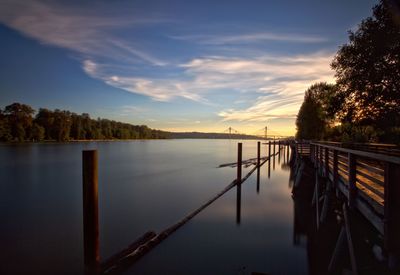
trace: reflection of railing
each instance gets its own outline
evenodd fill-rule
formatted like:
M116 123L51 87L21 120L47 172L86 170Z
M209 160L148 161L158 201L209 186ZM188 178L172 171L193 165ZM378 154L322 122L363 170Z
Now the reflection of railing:
M397 153L393 146L372 144L363 145L359 144L351 145L354 148L365 148L367 151L344 148L343 144L338 144L314 142L307 144L304 142L299 142L295 144L297 153L303 156L309 156L317 171L320 175L328 179L336 189L340 191L345 197L350 209L357 209L384 237L384 244L386 251L398 253L400 248L400 158L395 156ZM381 154L386 151L389 154Z

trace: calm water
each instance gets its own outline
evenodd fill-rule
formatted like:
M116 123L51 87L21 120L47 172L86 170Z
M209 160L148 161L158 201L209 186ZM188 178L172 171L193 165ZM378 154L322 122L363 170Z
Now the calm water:
M0 146L0 207L1 274L81 274L83 269L81 151L87 149L99 149L99 196L101 255L104 259L120 250L148 230L160 231L174 223L222 189L235 178L236 172L234 168L215 168L220 164L236 161L237 141L221 140L155 140L149 141L107 142ZM259 189L258 193L256 172L242 185L240 223L237 224L236 189L231 190L143 258L126 273L131 274L249 274L254 271L275 274L307 274L307 259L305 247L293 246L293 205L288 171L281 156L279 164L276 156L274 170L272 165L269 179L267 163L260 170ZM243 159L256 157L256 141L243 141ZM263 144L262 155L267 154L267 149ZM243 170L244 175L250 168Z

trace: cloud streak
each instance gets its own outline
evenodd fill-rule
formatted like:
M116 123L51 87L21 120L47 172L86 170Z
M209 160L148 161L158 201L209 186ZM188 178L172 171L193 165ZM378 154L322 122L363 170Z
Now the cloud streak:
M155 18L146 18L135 15L135 16L126 17L98 14L74 7L64 5L54 2L46 2L33 0L29 1L7 0L3 0L0 4L0 22L10 27L19 31L25 35L38 40L42 43L68 49L83 55L94 56L118 61L122 59L132 63L146 62L158 66L164 66L166 62L162 61L138 48L133 47L123 40L114 35L114 32L122 28L136 28L141 26L155 24L163 22L163 19Z
M169 36L170 38L178 40L193 42L208 45L246 44L262 42L270 41L279 42L306 43L320 43L329 41L326 38L317 36L306 35L292 34L288 34L269 32L262 32L258 33L249 33L233 35L185 35Z

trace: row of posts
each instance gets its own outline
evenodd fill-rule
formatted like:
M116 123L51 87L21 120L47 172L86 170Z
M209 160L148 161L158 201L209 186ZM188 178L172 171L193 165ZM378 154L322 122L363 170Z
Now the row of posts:
M237 158L237 173L236 182L237 188L236 219L237 224L240 224L241 218L241 195L242 173L242 143L238 143ZM273 148L272 156L275 157L275 148L277 144L279 153L281 149L281 142L280 140L276 143L275 139L273 142L269 141L268 144L268 178L270 178L271 150L271 144ZM260 176L261 154L261 142L257 142L257 160L256 164L257 170L257 193L259 193L260 183ZM287 159L289 159L289 149L287 149ZM275 170L275 160L273 163L273 167ZM285 144L289 147L289 143ZM280 159L280 152L278 155Z
M97 274L100 270L100 257L99 234L99 223L98 200L98 154L97 150L84 150L82 153L82 167L83 189L83 221L84 256L85 274ZM240 208L241 194L242 172L242 143L238 143L237 162L237 174L236 178L237 188L237 201L239 202L237 205L237 222L240 223ZM257 142L257 193L259 190L259 184L261 157L261 143ZM268 142L268 159L271 159L271 143L273 146L273 156L275 156L275 151L276 143L274 139L273 143ZM281 143L279 140L277 143L280 151L281 147ZM269 161L268 178L270 175L270 161Z

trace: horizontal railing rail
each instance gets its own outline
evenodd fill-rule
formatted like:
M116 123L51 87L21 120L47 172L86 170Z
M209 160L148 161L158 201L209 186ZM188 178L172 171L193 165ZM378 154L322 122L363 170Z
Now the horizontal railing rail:
M400 158L392 154L383 154L381 149L374 151L371 146L367 146L371 151L350 149L333 143L309 142L296 142L296 152L303 156L309 156L319 174L327 178L332 182L334 187L341 191L348 202L350 209L358 209L374 226L384 237L385 247L389 250L393 249L400 250L400 237L397 236L400 231ZM376 148L386 148L388 150L395 150L393 146L385 145L380 146L375 144Z

